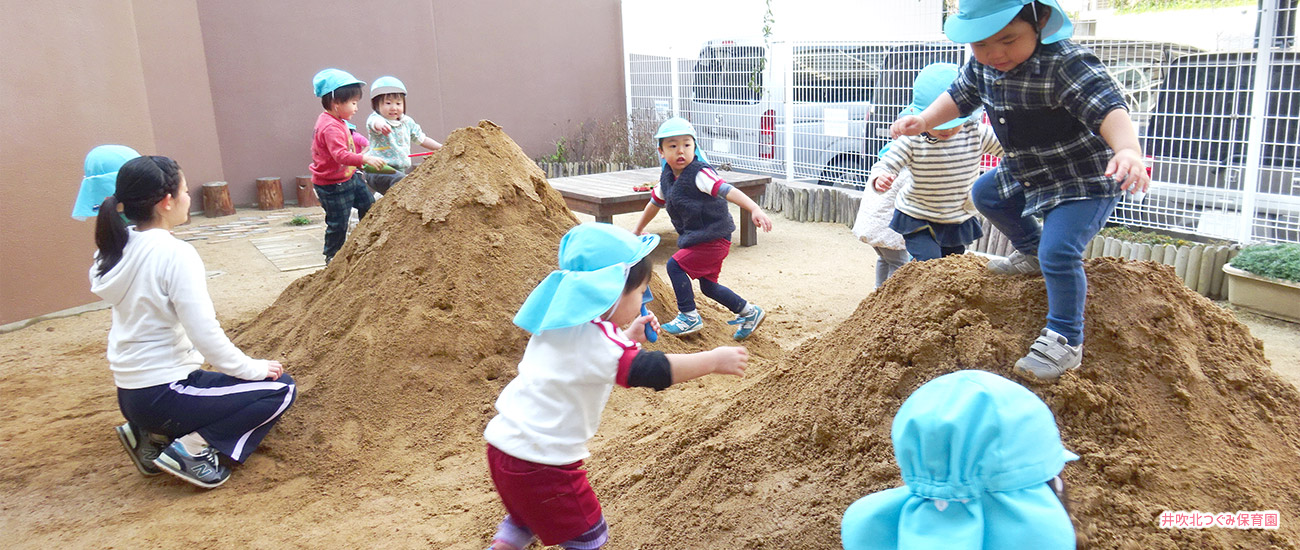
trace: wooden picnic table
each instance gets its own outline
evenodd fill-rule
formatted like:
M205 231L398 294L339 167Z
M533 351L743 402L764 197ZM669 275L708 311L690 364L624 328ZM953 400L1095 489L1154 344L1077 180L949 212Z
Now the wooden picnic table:
M612 215L643 211L650 197L650 191L634 191L633 187L652 182L658 183L660 168L638 169L549 179L551 186L561 193L570 210L595 216L597 222L612 223ZM730 171L719 170L718 174L727 182L757 201L771 181L770 177ZM752 219L746 212L742 211L740 217L740 246L753 246L757 241L757 231Z

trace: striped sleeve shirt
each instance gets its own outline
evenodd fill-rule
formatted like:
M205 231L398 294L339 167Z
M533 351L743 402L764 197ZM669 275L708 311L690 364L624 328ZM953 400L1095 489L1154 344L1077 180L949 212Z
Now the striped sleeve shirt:
M870 178L872 182L881 175L888 174L897 176L906 168L910 169L911 179L900 178L896 185L908 184L899 190L895 208L912 217L936 223L959 224L973 216L974 208L969 199L971 186L978 175L981 156L985 154L1002 155L1002 150L990 126L967 122L959 133L946 140L937 140L921 136L905 136L895 140L872 168Z

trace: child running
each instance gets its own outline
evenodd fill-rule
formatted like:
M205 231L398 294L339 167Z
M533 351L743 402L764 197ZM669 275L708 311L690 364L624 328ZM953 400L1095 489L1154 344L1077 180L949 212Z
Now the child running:
M1066 371L1079 367L1082 357L1086 277L1082 264L1083 249L1109 217L1123 191L1145 192L1150 183L1138 138L1120 89L1094 54L1068 40L1073 27L1056 0L961 0L958 13L945 22L945 33L952 41L970 44L974 58L963 67L953 85L923 112L902 117L893 123L892 135L917 135L934 127L934 123L976 111L982 103L1006 153L999 167L976 179L972 193L976 208L1010 239L1016 250L1007 259L991 261L988 269L999 274L1043 274L1048 302L1046 326L1013 370L1031 381L1056 381Z
M1064 447L1051 410L1033 393L1017 383L986 371L966 370L941 376L924 384L905 400L892 421L891 439L904 486L871 494L850 505L842 518L841 533L844 550L987 549L1031 548L1037 550L1074 550L1076 541L1061 473L1066 463L1079 458Z
M218 460L218 453L242 464L295 399L295 383L279 362L251 359L231 343L219 325L207 289L204 265L194 247L172 236L169 230L187 220L190 203L186 181L175 161L161 156L142 156L126 162L117 173L115 192L104 200L98 212L95 239L98 249L90 273L91 290L112 305L112 326L108 337L107 356L117 389L118 404L127 423L117 428L119 438L139 472L147 476L166 472L200 487L215 488L227 480L231 471ZM205 360L219 372L200 369ZM135 224L128 228L123 217Z
M410 155L412 143L417 143L427 149L436 151L442 147L440 143L425 135L420 126L409 116L405 114L407 89L401 81L391 76L383 76L374 81L371 91L372 112L366 120L372 154L384 160L386 164L396 170L396 174L381 174L367 178L371 188L381 195L386 194L389 188L408 173L412 165Z
M368 140L356 132L349 120L356 112L364 83L346 72L335 69L324 69L313 77L314 92L321 100L324 112L319 115L315 127L311 150L313 162L309 167L313 183L322 207L325 211L326 224L323 253L328 264L345 242L351 211L355 207L359 218L364 218L374 201L374 197L368 189L362 172L358 170L363 164L382 169L386 164L380 157L360 154L368 144Z
M532 334L518 368L518 374L503 390L495 404L499 414L488 423L484 435L492 480L507 512L490 546L491 550L522 550L538 537L544 545L583 550L601 548L609 537L600 504L588 482L582 461L590 456L586 444L595 433L613 386L663 388L710 374L743 375L748 355L743 347L724 347L692 354L668 354L641 350L646 324L654 325L653 315L640 315L642 298L653 273L648 255L660 241L657 235L636 236L611 224L587 223L572 228L559 243L559 266L531 292L513 321Z
M722 264L731 249L731 235L735 228L727 203L732 202L749 213L755 226L769 232L773 223L756 203L744 193L723 181L709 164L703 152L695 148L696 131L684 118L673 117L661 124L655 136L659 143L658 151L664 164L659 184L651 189L651 197L636 226L635 233L639 235L661 209L666 209L679 236L677 242L678 250L665 265L675 293L679 312L676 318L661 326L665 332L679 336L700 332L704 325L696 307L691 279L698 279L702 293L716 301L738 316L727 324L740 325L732 338L742 341L760 326L766 316L763 309L746 301L730 289L717 283Z
M981 112L977 110L972 115L947 121L918 136L901 136L884 147L868 179L877 194L899 188L889 228L904 236L907 251L915 260L924 261L965 252L965 246L983 236L983 231L974 216L975 209L970 199L971 186L977 176L982 154L1001 156L1003 152L991 127L977 124ZM927 107L949 87L957 76L958 66L950 63L933 63L923 68L914 81L912 103L901 112L903 116L919 113Z

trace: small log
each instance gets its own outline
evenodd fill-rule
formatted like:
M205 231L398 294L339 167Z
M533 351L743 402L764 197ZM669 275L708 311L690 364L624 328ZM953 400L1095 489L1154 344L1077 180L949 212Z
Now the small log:
M319 206L319 201L316 195L314 185L311 180L311 176L296 176L297 198L297 206L302 207Z
M277 210L283 208L283 195L280 178L276 177L264 177L256 179L258 194L258 206L260 210Z
M203 205L205 216L210 217L216 217L232 215L236 212L230 198L227 182L222 181L206 182L202 185L203 193Z

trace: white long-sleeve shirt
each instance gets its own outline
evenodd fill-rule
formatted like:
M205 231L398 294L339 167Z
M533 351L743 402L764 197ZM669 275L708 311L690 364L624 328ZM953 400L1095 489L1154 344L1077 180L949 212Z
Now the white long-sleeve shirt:
M959 224L974 216L975 210L969 197L972 184L978 175L981 157L985 154L1000 156L1004 153L990 125L966 124L959 133L948 139L930 143L922 136L903 136L893 141L871 170L868 183L874 189L875 179L884 174L898 175L908 168L911 178L899 176L892 186L901 187L895 205L898 210L914 218L945 224Z
M262 380L268 376L268 361L251 359L228 339L217 320L207 287L203 263L193 246L174 237L165 228L136 231L132 228L121 259L109 272L99 277L97 262L90 269L91 290L112 305L112 325L108 338L107 355L117 388L138 389L184 379L207 360L218 371L244 380Z

